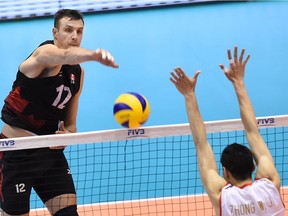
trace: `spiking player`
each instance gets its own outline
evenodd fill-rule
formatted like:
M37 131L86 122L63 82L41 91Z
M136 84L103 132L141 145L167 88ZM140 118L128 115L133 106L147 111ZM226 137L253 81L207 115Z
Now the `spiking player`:
M44 42L19 66L16 79L13 84L12 90L6 98L2 111L2 119L5 123L1 133L2 138L24 137L37 135L69 133L76 132L76 119L78 107L78 102L84 80L84 69L78 64L88 61L95 61L114 68L118 68L113 56L107 51L102 49L92 50L85 49L80 47L84 29L84 22L82 14L75 10L63 9L55 13L53 35L54 40ZM67 161L63 152L64 146L59 147L0 152L0 203L2 215L20 215L25 216L29 215L30 194L33 187L52 215L57 216L77 216L76 192Z

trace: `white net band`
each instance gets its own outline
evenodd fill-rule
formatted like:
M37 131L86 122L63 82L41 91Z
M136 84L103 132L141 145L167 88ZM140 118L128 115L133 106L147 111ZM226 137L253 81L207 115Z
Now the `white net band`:
M180 124L144 127L137 129L124 129L108 130L88 132L74 133L69 134L49 135L16 138L0 139L0 151L27 149L57 146L64 145L68 145L92 143L103 142L126 140L141 138L152 138L172 136L178 136L191 134L189 124ZM208 133L227 132L232 131L243 130L243 125L240 119L229 119L231 120L213 121L204 122ZM282 126L288 126L288 115L279 115L277 116L269 116L257 118L257 123L259 128L270 128Z

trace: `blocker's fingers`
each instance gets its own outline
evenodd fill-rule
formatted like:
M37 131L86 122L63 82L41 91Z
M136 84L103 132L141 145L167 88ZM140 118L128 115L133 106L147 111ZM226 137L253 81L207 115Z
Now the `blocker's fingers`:
M244 65L246 65L248 61L249 60L251 55L249 54L244 61Z
M245 50L246 49L242 49L240 56L239 61L242 62L244 56Z
M234 48L234 62L237 62L238 60L238 48L236 45Z
M182 76L180 72L179 71L175 71L177 75L177 79L180 79Z
M180 76L185 76L186 78L186 73L184 71L181 67L178 67L179 73L182 75Z
M231 63L231 59L233 61L232 59L231 50L229 49L228 48L227 53L229 62Z
M175 68L174 70L178 76L179 77L181 77L182 76L181 71L179 67Z
M172 83L176 84L176 82L171 76L169 79Z
M199 75L201 72L200 70L197 70L196 73L195 73L193 78L196 79L197 79Z
M228 69L222 64L219 65L219 66L225 74L226 73L228 72Z
M174 72L170 72L171 76L172 76L171 79L174 79L174 81L177 80L179 77L175 75L175 73ZM173 78L172 78L173 77Z

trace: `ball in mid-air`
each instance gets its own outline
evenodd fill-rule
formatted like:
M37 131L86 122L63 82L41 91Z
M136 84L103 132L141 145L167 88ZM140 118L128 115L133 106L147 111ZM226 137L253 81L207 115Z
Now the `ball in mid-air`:
M124 127L129 128L137 128L141 126L146 122L149 117L150 113L150 106L147 100L143 95L137 93L131 92L127 92L129 93L124 93L118 96L119 97L115 100L114 107L114 111L113 109L115 119L118 123Z

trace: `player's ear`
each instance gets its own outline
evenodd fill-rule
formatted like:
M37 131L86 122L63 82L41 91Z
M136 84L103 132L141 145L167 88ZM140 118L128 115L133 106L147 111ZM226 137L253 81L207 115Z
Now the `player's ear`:
M57 37L58 29L54 27L52 29L52 33L54 38L57 39Z
M222 167L223 171L223 175L224 179L228 181L230 177L230 172L225 168L227 167Z
M253 167L252 172L254 172L256 167L255 162L253 162Z

